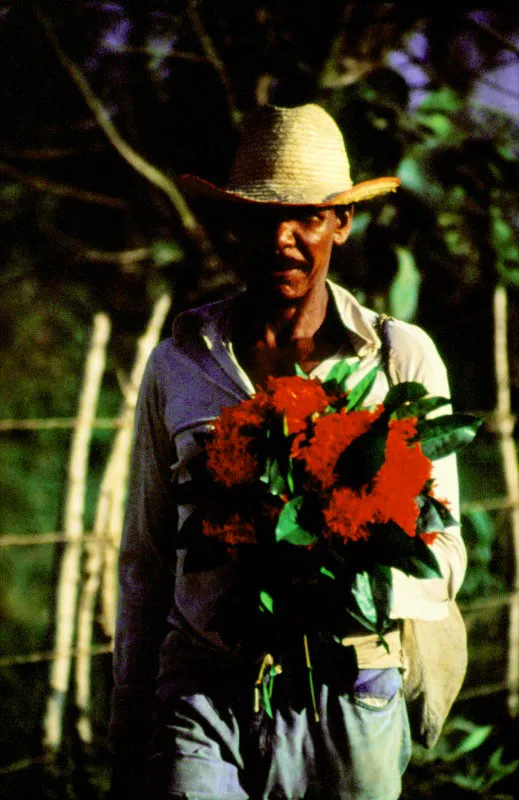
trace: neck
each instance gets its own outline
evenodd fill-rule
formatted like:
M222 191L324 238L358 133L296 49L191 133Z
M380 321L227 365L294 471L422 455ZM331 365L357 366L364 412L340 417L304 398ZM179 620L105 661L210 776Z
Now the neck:
M294 367L297 363L304 371L308 372L343 345L344 337L342 327L334 314L328 313L328 299L326 287L319 301L301 306L287 305L279 309L270 309L270 313L265 313L266 306L256 294L246 293L237 308L233 322L233 342L237 358L256 385L263 385L269 375L277 376L294 374Z
M250 294L246 301L248 317L247 322L250 330L254 329L256 341L263 340L266 346L273 347L301 341L311 341L325 320L328 306L328 292L326 286L322 285L308 296L300 300L292 301L288 300L283 303L272 304L272 299Z

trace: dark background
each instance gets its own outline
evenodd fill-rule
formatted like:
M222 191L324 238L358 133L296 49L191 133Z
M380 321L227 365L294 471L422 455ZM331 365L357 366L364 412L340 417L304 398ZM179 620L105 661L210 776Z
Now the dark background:
M473 4L332 2L310 5L295 2L209 2L23 2L0 4L0 305L2 316L0 399L2 419L74 417L93 314L100 309L109 313L113 328L99 417L117 414L121 385L132 363L136 339L146 325L154 300L165 290L174 293L164 337L177 310L231 293L240 284L233 268L235 254L225 209L199 203L191 208L203 229L191 230L178 206L110 141L87 101L92 92L117 134L138 154L170 178L189 171L219 183L225 181L242 115L259 104L319 102L334 116L345 135L355 181L395 173L403 179L400 192L357 208L353 234L332 265L333 275L369 305L422 325L434 337L449 369L457 409L487 412L487 424L460 462L464 503L498 497L505 492L491 411L495 404L492 298L497 283L507 286L509 306L509 352L513 408L518 405L519 165L519 10L514 3ZM504 680L507 653L505 608L470 619L472 664L467 681L470 694L456 706L451 730L431 757L417 751L405 788L409 797L439 797L447 785L454 796L517 797L518 776L505 767L518 757L516 724L508 717L504 690L478 698L478 687ZM85 752L74 735L74 706L69 705L63 749L48 767L38 763L48 666L44 663L3 666L2 780L8 797L98 798L106 788L108 757L106 734L111 659L104 655L94 660L94 745ZM3 534L59 531L70 433L66 431L15 431L1 433ZM53 585L60 549L45 547L0 548L0 607L6 620L0 636L7 657L51 648ZM513 562L507 513L479 510L463 516L472 565L461 596L464 603L502 593L511 587ZM111 431L97 431L92 444L88 515L92 517L98 481L111 440Z

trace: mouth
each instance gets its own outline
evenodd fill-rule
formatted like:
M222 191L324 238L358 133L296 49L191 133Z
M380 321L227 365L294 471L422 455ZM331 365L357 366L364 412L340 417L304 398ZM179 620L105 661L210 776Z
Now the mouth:
M285 275L292 273L308 272L308 266L304 260L288 258L277 258L274 262L271 270L270 271L272 275Z

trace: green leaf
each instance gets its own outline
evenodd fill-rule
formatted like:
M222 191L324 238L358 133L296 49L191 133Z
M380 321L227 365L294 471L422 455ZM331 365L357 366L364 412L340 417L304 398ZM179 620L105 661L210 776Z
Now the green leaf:
M416 158L409 156L401 160L398 168L397 175L401 180L404 187L420 195L427 191L427 177Z
M365 571L360 573L356 573L351 588L352 594L362 615L371 625L376 626L377 620L377 613L373 596L369 574Z
M357 609L348 608L349 613L365 627L380 634L387 630L392 600L392 578L389 568L377 564L370 571L356 572L351 583L351 595Z
M399 569L403 572L414 577L421 579L441 577L441 571L433 551L419 536L410 537L395 523L391 522L383 525L374 526L370 540L371 549L378 564Z
M260 611L267 611L274 614L274 602L272 597L267 591L261 590L259 595L260 603Z
M303 503L303 497L299 496L287 502L284 506L280 514L276 528L275 537L277 542L285 541L295 545L308 545L316 542L316 536L300 527L298 522L299 512Z
M501 250L514 242L516 237L512 226L503 218L501 210L493 207L491 230L492 243L496 250Z
M282 432L284 437L287 438L289 435L289 430L287 416L286 412L284 412L282 418Z
M152 250L153 260L156 266L160 267L165 266L171 263L177 263L182 261L184 257L183 251L175 241L161 241L159 240L152 243Z
M505 264L501 258L497 258L496 263L497 270L499 274L500 279L505 285L515 287L519 286L519 268L509 267Z
M492 548L491 546L496 536L496 528L493 516L485 509L475 510L465 512L465 518L464 526L472 528L479 552L482 548L487 555L487 559L490 561Z
M262 685L262 692L264 707L266 714L273 720L273 713L270 698L269 689L269 685L264 681Z
M293 461L289 456L286 478L286 483L289 491L292 495L295 490L295 485L293 473Z
M421 275L416 265L413 253L409 249L396 246L395 250L398 258L398 270L391 284L388 296L390 313L401 320L409 321L414 318L418 303L421 280Z
M297 363L293 366L295 366L295 374L300 377L303 378L308 379L308 375Z
M447 112L449 115L460 109L462 101L459 93L452 89L447 87L443 87L427 94L425 98L418 107L417 111L420 115L424 112L439 111Z
M387 432L387 420L384 415L377 419L369 429L355 440L342 452L337 461L335 471L338 477L338 483L357 491L363 486L370 483L384 462Z
M372 218L372 213L365 211L361 212L356 212L353 219L350 236L353 238L360 235L364 234Z
M444 531L446 527L460 524L452 515L447 507L440 501L433 497L420 495L416 500L420 508L420 514L417 523L417 534L431 533Z
M393 412L393 416L399 419L404 418L415 417L421 419L431 412L450 403L450 399L436 396L426 396L414 401L408 402L399 407Z
M464 755L480 747L490 735L492 731L492 725L477 726L460 744L450 755L449 760L455 760Z
M357 371L360 365L360 361L352 362L348 362L345 358L333 366L324 381L324 385L336 383L340 387L345 390L346 386L346 382L349 377Z
M336 577L330 570L323 566L321 566L320 571L320 573L334 580L336 579Z
M285 480L282 474L279 463L277 459L271 459L270 456L267 460L265 472L263 474L260 479L262 482L267 484L269 493L275 496L279 496L285 492Z
M420 441L423 453L432 460L438 459L455 452L470 443L474 438L483 420L472 415L466 414L453 414L443 416L430 420L424 420L418 424L416 440Z
M361 405L371 389L378 373L380 369L380 366L376 366L362 379L359 382L348 395L348 400L346 406L346 410L354 410Z
M392 577L390 568L386 565L376 564L371 571L371 587L377 613L377 630L380 632L386 631L390 623L390 615L393 595L392 586ZM383 643L387 650L387 644L384 640Z
M421 124L427 127L440 139L445 139L452 133L453 127L451 120L444 114L438 113L432 113L425 115L420 115L420 120Z
M483 788L485 780L483 776L478 776L455 774L452 778L453 783L463 789L467 790L473 794L480 795ZM444 757L444 761L451 761L450 757Z
M489 759L488 763L488 767L493 773L497 773L500 778L514 773L519 767L519 760L507 763L503 762L502 758L504 751L504 747L500 745L494 752Z
M390 388L383 401L385 409L390 413L405 403L416 401L424 397L428 394L426 389L421 383L408 381L396 384Z

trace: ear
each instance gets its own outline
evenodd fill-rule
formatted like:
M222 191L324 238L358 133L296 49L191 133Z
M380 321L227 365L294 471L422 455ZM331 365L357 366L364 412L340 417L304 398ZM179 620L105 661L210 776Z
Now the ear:
M336 209L337 224L337 228L334 234L334 244L339 245L343 245L346 241L351 231L353 219L353 206L349 206L348 208L342 209Z

